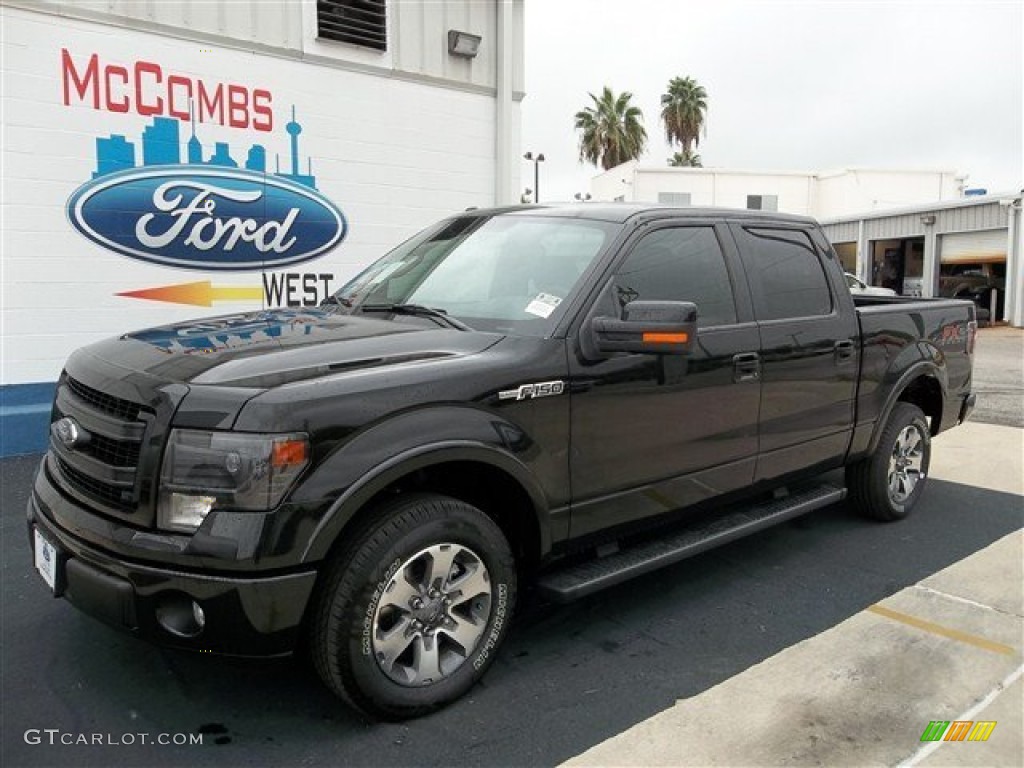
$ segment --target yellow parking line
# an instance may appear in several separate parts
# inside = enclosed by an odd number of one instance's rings
[[[1012,647],[995,642],[905,614],[875,604],[865,609],[876,614],[921,630],[996,653],[1007,655],[1014,655],[1017,651]]]

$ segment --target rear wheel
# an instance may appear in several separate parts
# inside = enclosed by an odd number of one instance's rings
[[[900,401],[894,408],[880,438],[878,447],[874,454],[849,467],[846,472],[851,504],[861,514],[874,520],[891,521],[906,517],[918,501],[925,485],[930,461],[930,430],[924,414],[917,406]]]
[[[391,718],[415,717],[436,709],[463,695],[484,674],[505,635],[514,604],[516,588],[514,560],[503,533],[493,521],[475,507],[445,496],[418,494],[382,507],[333,563],[318,603],[311,636],[314,662],[325,683],[339,695],[366,713]]]

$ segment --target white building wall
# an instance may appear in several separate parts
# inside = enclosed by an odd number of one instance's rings
[[[161,26],[167,29],[189,29],[195,33],[221,36],[251,43],[300,50],[302,39],[301,15],[290,10],[287,3],[246,3],[209,0],[202,2],[187,2],[179,0],[29,0],[22,5],[63,15],[127,24],[135,28],[141,25]]]
[[[5,6],[0,8],[2,75],[2,305],[3,385],[55,380],[68,353],[81,346],[126,331],[195,317],[286,305],[311,306],[375,258],[428,223],[465,208],[495,204],[496,111],[494,94],[320,63],[197,42],[176,36]],[[240,167],[254,143],[267,149],[267,176],[274,175],[276,156],[285,172],[290,166],[290,138],[286,132],[293,105],[302,131],[297,140],[302,174],[311,166],[317,192],[339,208],[349,224],[344,241],[323,256],[291,267],[251,271],[188,270],[126,257],[85,238],[68,220],[67,201],[97,170],[98,139],[120,136],[134,145],[137,166],[142,160],[142,135],[157,117],[168,118],[166,79],[172,74],[194,85],[236,84],[248,95],[244,128],[211,118],[196,125],[206,162],[216,143],[224,143]],[[241,31],[227,22],[240,3],[176,3],[197,26],[223,25],[235,34],[273,35],[282,44],[303,33],[284,22],[278,30],[264,8],[249,8],[255,26]],[[120,293],[208,282],[215,294],[206,305],[126,297]],[[159,66],[165,84],[144,75],[142,92],[145,100],[166,99],[160,115],[140,115],[133,88],[121,78],[141,61]],[[94,54],[98,72],[79,95],[73,82],[65,104],[63,50],[82,79]],[[92,3],[116,11],[146,9],[158,20],[174,14],[162,3]],[[258,89],[273,125],[268,131],[255,128],[252,104]],[[494,4],[444,4],[474,6],[459,23],[484,25]],[[185,162],[190,123],[179,119],[179,154]],[[292,292],[273,295],[266,288],[268,279],[287,280]],[[185,92],[179,84],[176,97],[182,110]],[[509,112],[518,123],[517,103]],[[435,58],[423,68],[434,72]]]
[[[871,202],[869,197],[858,191],[858,179],[856,174],[844,172],[819,174],[815,191],[815,210],[835,213],[818,214],[824,217],[837,216],[843,215],[851,210],[871,210]],[[859,206],[868,206],[863,208]]]
[[[635,200],[632,187],[638,163],[634,161],[630,161],[593,177],[590,184],[590,193],[595,201],[614,201],[621,197],[623,201],[631,202]]]
[[[690,204],[694,206],[715,206],[715,180],[713,175],[696,171],[665,168],[667,169],[644,169],[637,173],[631,190],[634,194],[632,200],[636,202],[659,202],[659,194],[685,193],[690,195]]]
[[[776,195],[778,211],[825,218],[897,207],[909,204],[958,199],[963,179],[952,171],[901,171],[848,169],[833,172],[769,171],[734,169],[646,167],[632,160],[592,178],[591,191],[594,199],[608,201],[622,196],[625,201],[656,203],[662,193],[688,193],[691,197],[690,205],[735,208],[747,208],[747,195]]]
[[[816,199],[814,207],[815,215],[822,217],[830,217],[896,208],[920,203],[953,200],[960,197],[963,178],[952,171],[917,171],[854,169],[847,169],[842,171],[820,173],[816,178]]]
[[[747,195],[775,195],[778,199],[778,206],[777,210],[797,214],[810,214],[812,181],[806,174],[724,173],[715,175],[715,184],[716,190],[715,205],[730,208],[747,208]]]
[[[662,193],[690,194],[690,205],[738,208],[746,208],[748,195],[777,195],[779,210],[795,213],[809,213],[812,176],[802,173],[773,173],[711,169],[666,167],[662,168],[641,167],[635,162],[628,162],[593,178],[590,191],[596,200],[609,201],[621,196],[628,202],[657,203]]]
[[[391,0],[386,1],[388,47],[384,52],[316,38],[317,23],[316,0],[258,0],[252,3],[233,0],[14,0],[10,4],[66,16],[198,39],[218,39],[223,43],[295,57],[316,57],[404,74],[440,79],[464,86],[491,89],[496,88],[497,38],[496,3],[491,0],[431,0],[427,1]],[[479,54],[471,60],[447,55],[447,32],[450,28],[482,36]],[[513,91],[524,92],[525,71],[521,44],[516,50]],[[519,41],[523,36],[523,0],[509,0]]]

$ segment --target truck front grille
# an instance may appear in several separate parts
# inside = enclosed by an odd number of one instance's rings
[[[83,447],[82,451],[87,454],[106,464],[117,467],[135,467],[138,461],[141,444],[131,441],[124,441],[112,439],[98,434],[93,434],[89,444]]]
[[[142,444],[151,418],[151,411],[141,404],[105,393],[65,374],[58,385],[53,416],[55,422],[65,417],[73,419],[82,437],[75,445],[67,446],[53,434],[50,441],[50,473],[68,494],[98,512],[130,521],[137,511],[139,496],[137,471]]]
[[[142,408],[140,404],[112,396],[96,389],[89,387],[69,376],[65,380],[69,389],[79,398],[99,410],[116,418],[129,422],[136,421]]]
[[[56,461],[60,474],[75,491],[86,496],[92,501],[97,502],[110,509],[116,509],[125,514],[131,514],[132,510],[130,504],[130,492],[93,478],[75,468],[58,456]]]

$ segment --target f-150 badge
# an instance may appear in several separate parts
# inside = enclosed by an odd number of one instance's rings
[[[565,382],[561,380],[524,384],[515,389],[505,390],[498,393],[499,400],[523,400],[558,395],[562,394],[565,390]]]

